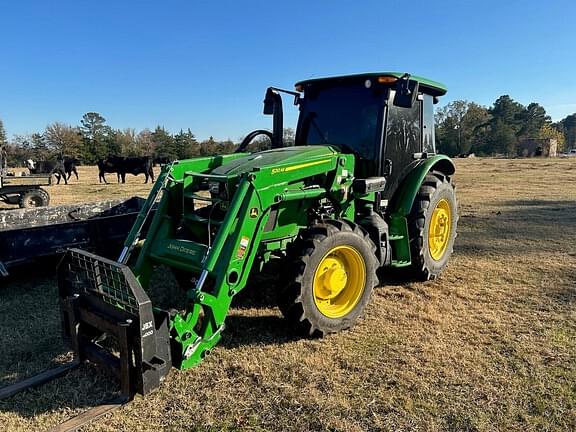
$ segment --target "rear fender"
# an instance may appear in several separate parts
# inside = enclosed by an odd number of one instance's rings
[[[392,200],[389,210],[389,214],[399,216],[407,216],[410,212],[417,194],[427,174],[431,171],[437,171],[449,176],[455,174],[455,165],[449,157],[444,155],[436,155],[426,160],[415,168],[407,175],[398,188]]]
[[[390,238],[392,250],[392,261],[391,265],[394,267],[408,267],[411,263],[410,242],[408,224],[408,216],[410,213],[418,192],[427,174],[431,171],[437,171],[449,176],[455,173],[455,166],[449,157],[443,155],[437,155],[425,160],[414,168],[404,179],[397,190],[388,209],[389,220]]]

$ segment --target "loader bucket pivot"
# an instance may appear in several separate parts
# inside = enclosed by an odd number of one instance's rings
[[[74,351],[76,358],[80,361],[88,360],[109,367],[120,380],[122,394],[131,398],[136,392],[145,395],[158,386],[171,368],[171,362],[168,323],[168,314],[163,311],[154,311],[149,298],[127,266],[78,249],[70,249],[64,257],[58,268],[58,284],[64,335]],[[108,339],[114,339],[113,347],[107,346]],[[114,352],[118,349],[119,355]]]

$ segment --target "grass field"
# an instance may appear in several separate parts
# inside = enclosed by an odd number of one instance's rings
[[[469,159],[458,161],[459,233],[452,262],[439,280],[425,283],[390,281],[376,291],[364,319],[352,330],[318,340],[294,339],[285,328],[267,283],[251,290],[233,310],[222,342],[201,366],[186,372],[173,371],[158,391],[102,418],[85,429],[90,431],[193,430],[333,430],[354,431],[377,430],[481,430],[576,430],[576,160],[544,159],[509,160]],[[35,268],[22,270],[0,288],[0,387],[67,359],[67,352],[60,339],[55,279],[50,271]],[[116,384],[105,374],[87,365],[56,381],[0,402],[0,430],[43,430],[109,397]],[[142,176],[130,179],[127,185],[98,185],[95,167],[80,168],[80,184],[50,187],[53,204],[146,194]],[[173,290],[160,268],[155,289],[164,284]]]

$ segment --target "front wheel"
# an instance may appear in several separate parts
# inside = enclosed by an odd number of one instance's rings
[[[412,208],[409,221],[412,267],[412,272],[415,277],[422,280],[435,279],[445,268],[453,251],[453,246],[455,241],[458,216],[455,189],[450,179],[441,173],[437,172],[431,172],[426,177],[420,188]]]
[[[368,235],[359,226],[347,221],[327,221],[304,230],[292,246],[289,255],[292,259],[290,268],[286,277],[287,284],[279,296],[279,305],[282,312],[294,329],[299,333],[311,336],[335,332],[351,327],[362,313],[370,298],[372,291],[378,280],[376,274],[378,263],[375,253],[375,247]]]

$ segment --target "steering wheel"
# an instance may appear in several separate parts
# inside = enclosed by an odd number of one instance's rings
[[[249,133],[243,140],[236,150],[235,153],[239,153],[244,152],[246,148],[254,139],[255,138],[260,135],[265,135],[269,138],[272,143],[273,139],[273,135],[270,131],[261,129],[257,130],[255,130]]]

